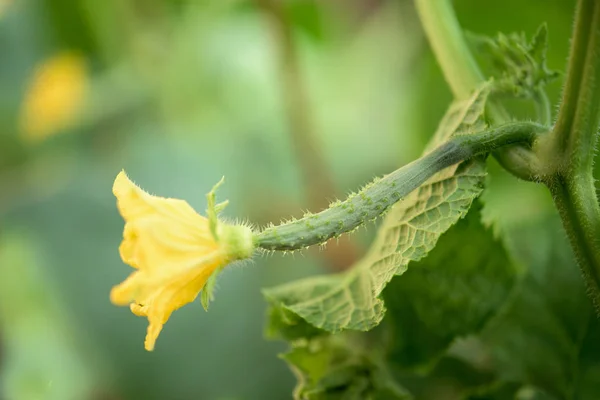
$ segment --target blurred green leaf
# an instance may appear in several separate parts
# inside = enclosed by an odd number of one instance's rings
[[[368,330],[380,323],[386,311],[383,302],[379,297],[386,284],[396,275],[404,274],[410,262],[422,259],[434,248],[440,236],[467,213],[474,199],[481,193],[485,175],[485,159],[477,158],[448,168],[435,175],[423,185],[393,207],[386,217],[368,254],[348,271],[341,274],[316,277],[294,282],[263,291],[272,307],[283,307],[300,316],[316,327],[333,332],[347,329]],[[469,100],[453,103],[442,121],[430,145],[428,150],[454,135],[464,135],[483,130],[486,126],[482,118],[489,89],[487,85],[474,93]]]

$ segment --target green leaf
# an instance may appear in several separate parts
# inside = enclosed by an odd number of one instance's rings
[[[342,399],[347,400],[378,399],[412,399],[409,393],[395,382],[382,365],[366,348],[364,338],[335,335],[303,342],[295,346],[287,353],[282,355],[283,359],[287,361],[298,379],[298,384],[294,392],[295,399],[318,400]]]
[[[547,28],[544,23],[529,42],[524,33],[514,33],[507,35],[500,32],[496,38],[492,38],[480,35],[470,34],[469,38],[475,46],[476,50],[492,63],[492,74],[495,78],[494,91],[513,95],[522,98],[528,98],[535,97],[537,92],[543,89],[545,85],[559,77],[559,73],[548,68],[546,64],[547,42]]]
[[[475,206],[469,214],[441,237],[435,249],[425,258],[412,264],[409,270],[389,284],[384,292],[384,297],[388,310],[386,325],[393,340],[389,356],[395,364],[405,367],[429,366],[440,357],[449,345],[458,337],[478,332],[506,301],[516,280],[518,270],[508,255],[502,243],[494,237],[491,230],[486,230],[481,222],[480,206]]]
[[[600,364],[599,326],[591,304],[585,293],[583,281],[556,215],[533,224],[512,229],[506,237],[514,253],[530,269],[507,306],[482,332],[481,339],[488,346],[500,379],[509,382],[519,382],[535,386],[560,399],[582,399],[595,398],[599,388]]]
[[[264,295],[272,306],[284,308],[298,315],[316,327],[333,332],[349,329],[368,330],[379,324],[385,314],[385,308],[380,296],[384,288],[394,275],[400,275],[405,272],[409,263],[423,259],[434,247],[439,237],[467,213],[474,199],[481,193],[485,175],[485,159],[476,158],[448,168],[435,175],[418,189],[392,207],[379,229],[376,239],[365,257],[344,273],[315,277],[264,290]],[[482,118],[490,87],[486,84],[468,100],[452,104],[442,121],[428,148],[430,150],[454,135],[465,135],[482,131],[486,128]]]

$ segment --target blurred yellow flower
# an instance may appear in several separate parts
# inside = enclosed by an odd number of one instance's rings
[[[123,171],[116,177],[113,187],[119,211],[126,222],[122,242],[119,249],[122,260],[136,269],[126,280],[112,289],[110,299],[116,305],[129,305],[135,315],[148,317],[149,324],[145,344],[146,350],[153,351],[159,333],[173,311],[194,300],[202,290],[210,292],[212,285],[207,283],[223,267],[233,261],[250,257],[254,250],[252,231],[248,226],[223,224],[216,220],[217,207],[214,203],[214,188],[209,195],[208,218],[198,215],[189,204],[183,200],[157,197],[147,193],[130,181]]]
[[[66,52],[57,55],[47,60],[36,68],[27,89],[21,111],[20,120],[21,132],[25,140],[34,141],[40,141],[71,126],[81,110],[85,99],[88,86],[88,73],[85,61],[81,56],[72,53]]]
[[[11,0],[0,0],[0,19],[10,4],[11,2]]]

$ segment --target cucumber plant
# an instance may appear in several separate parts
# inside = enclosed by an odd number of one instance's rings
[[[294,397],[304,399],[600,399],[600,213],[593,174],[593,164],[600,118],[600,1],[578,0],[563,93],[556,116],[545,92],[545,85],[560,75],[546,66],[547,29],[543,25],[530,40],[521,34],[501,34],[493,38],[464,33],[449,0],[416,0],[417,10],[429,42],[454,98],[421,158],[375,181],[324,211],[264,229],[254,235],[257,247],[270,251],[292,251],[326,241],[384,215],[376,237],[366,255],[345,272],[308,278],[263,290],[270,307],[266,330],[269,337],[287,341],[290,349],[281,356],[299,378]],[[494,210],[495,205],[487,200],[486,168],[491,156],[517,180],[546,187],[557,213],[510,227],[501,226],[508,210]],[[510,98],[519,98],[535,105],[537,121],[516,121],[504,101]],[[490,71],[484,74],[474,54],[489,60]]]
[[[112,189],[126,223],[120,251],[122,259],[136,270],[110,293],[116,305],[129,305],[134,314],[149,318],[146,349],[152,351],[159,333],[173,311],[194,300],[202,290],[202,306],[209,306],[217,275],[228,263],[266,252],[291,252],[321,244],[382,217],[375,239],[362,259],[343,272],[304,279],[263,290],[269,306],[267,336],[289,342],[289,350],[282,355],[299,379],[293,396],[303,399],[600,399],[600,211],[593,173],[593,164],[600,118],[600,0],[578,0],[563,93],[555,119],[544,87],[560,75],[546,66],[547,27],[543,26],[529,39],[522,34],[501,34],[493,38],[463,33],[449,0],[415,0],[424,30],[454,98],[421,158],[373,182],[320,212],[261,229],[223,223],[217,216],[227,203],[215,204],[215,188],[208,195],[208,218],[197,215],[185,201],[152,196],[138,187],[120,172]],[[509,197],[520,180],[544,188],[555,204],[555,213],[509,225],[502,222],[516,211],[500,207],[489,195],[493,189],[486,176],[492,156],[512,178],[503,189]],[[515,98],[535,106],[536,121],[514,119],[506,100]],[[473,54],[488,59],[489,72],[484,73]]]

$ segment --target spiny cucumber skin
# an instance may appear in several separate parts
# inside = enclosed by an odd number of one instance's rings
[[[549,128],[535,123],[527,122],[514,122],[477,134],[456,136],[428,154],[382,178],[376,179],[358,192],[350,195],[344,202],[338,201],[331,204],[329,208],[317,214],[306,214],[303,218],[267,228],[255,234],[254,240],[258,247],[268,250],[291,251],[305,248],[312,245],[325,243],[329,239],[354,230],[384,214],[390,207],[421,185],[434,174],[450,166],[479,154],[490,152],[502,146],[518,143],[527,143],[531,145],[539,135],[547,132]]]
[[[425,182],[428,178],[441,169],[454,164],[465,158],[464,151],[452,142],[448,142],[427,156],[415,161],[396,171],[382,178],[376,179],[367,185],[356,194],[352,194],[343,202],[338,201],[331,204],[329,208],[317,214],[306,215],[301,219],[276,226],[267,228],[256,235],[256,242],[262,248],[269,250],[295,250],[324,242],[343,233],[351,231],[360,226],[375,219],[395,203]]]

